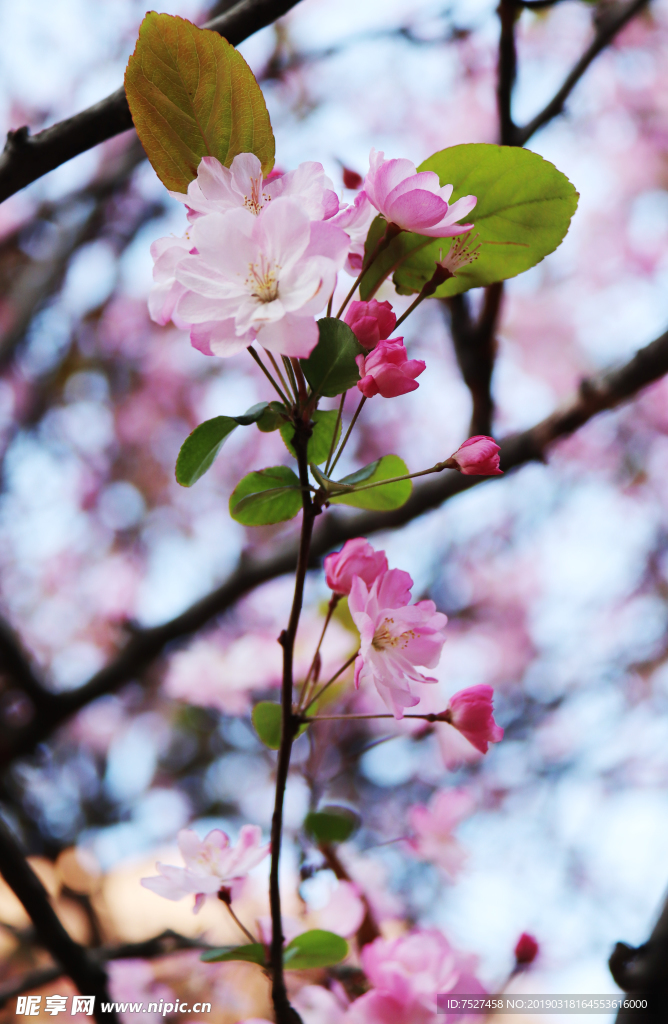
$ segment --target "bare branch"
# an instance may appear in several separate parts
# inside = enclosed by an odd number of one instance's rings
[[[456,356],[464,381],[470,391],[472,400],[472,413],[469,435],[491,435],[494,406],[491,394],[491,381],[496,351],[496,339],[495,334],[503,293],[503,282],[486,287],[481,313],[477,320],[472,320],[469,299],[465,293],[442,302],[449,312],[451,332]]]
[[[624,943],[617,943],[609,961],[609,968],[615,982],[625,992],[636,997],[646,997],[650,1004],[647,1009],[619,1009],[616,1020],[620,1024],[641,1024],[649,1019],[657,1020],[665,1020],[668,1003],[668,979],[666,973],[666,960],[668,953],[668,898],[664,903],[658,919],[647,942],[636,948],[628,946]]]
[[[52,696],[50,706],[44,710],[38,704],[34,719],[22,728],[3,729],[0,735],[0,765],[6,765],[14,758],[28,754],[73,715],[98,697],[115,691],[142,674],[150,664],[173,645],[187,638],[212,622],[244,595],[265,582],[293,571],[297,560],[297,545],[286,545],[280,554],[265,558],[243,559],[225,583],[172,620],[160,626],[135,631],[129,642],[111,662],[77,690]],[[556,441],[571,434],[598,413],[616,407],[668,372],[668,336],[668,331],[639,352],[626,364],[599,377],[583,380],[576,396],[566,405],[529,430],[508,437],[501,442],[501,465],[506,472],[532,461],[544,461],[549,447]],[[489,479],[447,471],[416,488],[405,506],[391,512],[369,512],[348,516],[330,515],[323,518],[312,544],[310,564],[314,568],[327,551],[351,538],[401,526],[438,507],[454,496]]]
[[[73,940],[60,921],[51,904],[46,889],[27,861],[18,843],[5,823],[0,818],[0,872],[25,909],[32,921],[37,934],[37,941],[47,949],[56,963],[61,964],[63,971],[69,975],[81,994],[95,996],[95,1019],[102,1024],[117,1024],[116,1011],[102,1012],[101,1001],[108,1002],[107,979],[105,970],[87,954],[86,950]]]
[[[562,112],[567,99],[592,62],[634,16],[647,6],[649,0],[630,0],[628,4],[616,6],[604,15],[600,22],[593,41],[575,65],[553,98],[540,113],[535,116],[526,126],[516,128],[514,144],[523,146],[534,133]]]
[[[134,128],[124,91],[122,87],[107,98],[79,113],[32,136],[26,126],[8,133],[4,151],[0,157],[0,202],[4,200],[40,177],[83,152],[121,133]],[[218,32],[235,46],[291,9],[299,0],[240,0],[226,12],[206,23],[204,27]]]
[[[518,10],[516,0],[501,0],[498,10],[501,26],[499,46],[498,76],[497,85],[497,103],[499,115],[500,141],[502,145],[514,145],[517,129],[512,119],[511,106],[512,92],[516,77],[517,59],[515,37],[515,27]]]

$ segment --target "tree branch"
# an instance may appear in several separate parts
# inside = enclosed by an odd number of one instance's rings
[[[75,115],[31,136],[27,126],[8,132],[6,144],[0,159],[0,202],[67,161],[114,136],[134,128],[123,86],[107,98]],[[235,46],[253,34],[283,15],[295,5],[299,0],[240,0],[226,12],[206,23],[203,27],[216,31]]]
[[[647,942],[636,948],[618,942],[609,960],[609,967],[614,980],[621,989],[631,996],[648,998],[649,1005],[647,1009],[619,1009],[616,1020],[620,1024],[644,1024],[648,1019],[665,1021],[668,1004],[668,973],[666,966],[668,959],[668,898],[664,904],[657,922]]]
[[[514,145],[517,127],[513,122],[511,108],[512,91],[515,81],[517,60],[515,38],[515,27],[517,16],[517,7],[516,0],[501,0],[498,10],[501,26],[499,46],[498,76],[497,85],[497,103],[499,115],[500,141],[502,145]]]
[[[174,645],[208,625],[244,595],[265,582],[294,571],[297,561],[297,547],[286,545],[280,555],[259,559],[243,559],[225,583],[172,620],[157,627],[138,630],[115,658],[79,689],[54,696],[46,712],[37,706],[35,718],[22,728],[0,732],[0,766],[6,766],[13,758],[28,754],[78,711],[100,696],[113,692],[142,674],[151,663]],[[577,394],[562,408],[528,430],[508,437],[501,442],[501,466],[507,472],[532,461],[544,461],[549,447],[560,438],[570,435],[599,412],[616,407],[668,372],[668,336],[668,331],[639,352],[625,365],[594,378],[583,380]],[[394,511],[323,517],[312,543],[309,565],[314,568],[325,553],[349,539],[404,525],[462,492],[490,479],[447,471],[414,489],[409,502]]]
[[[69,975],[81,994],[95,996],[95,1019],[101,1024],[119,1024],[115,1011],[102,1012],[101,1001],[108,1002],[107,978],[105,970],[89,956],[83,947],[73,940],[60,921],[51,904],[45,888],[27,861],[22,850],[6,824],[0,818],[0,872],[23,906],[33,922],[39,942],[49,951],[55,962],[61,964],[64,972]]]
[[[515,144],[523,146],[534,133],[562,112],[567,99],[592,62],[628,22],[648,4],[649,0],[631,0],[627,4],[615,7],[602,18],[593,41],[575,65],[551,101],[526,125],[515,129]]]
[[[442,301],[449,312],[451,333],[456,356],[464,381],[469,389],[472,400],[472,411],[469,435],[491,435],[494,405],[491,393],[491,382],[496,352],[496,337],[495,333],[503,295],[503,281],[485,288],[482,310],[476,321],[471,317],[469,297],[464,293]]]

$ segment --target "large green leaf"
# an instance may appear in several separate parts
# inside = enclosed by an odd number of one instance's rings
[[[479,199],[470,216],[481,245],[478,259],[460,271],[437,290],[436,297],[444,297],[515,276],[532,267],[557,248],[565,236],[578,203],[578,193],[562,172],[537,154],[525,149],[487,144],[465,144],[440,151],[427,159],[418,169],[436,171],[442,185],[454,184],[452,202],[464,195],[473,194]],[[440,252],[447,253],[452,239],[431,239],[413,233],[401,232],[384,251],[363,279],[361,291],[363,299],[375,292],[379,282],[392,272],[397,290],[403,294],[417,293],[431,277]],[[378,217],[372,225],[367,242],[367,251],[371,250],[386,227],[384,220]]]
[[[335,397],[355,385],[360,379],[355,357],[368,352],[360,344],[350,327],[344,322],[331,317],[327,317],[318,321],[319,340],[308,359],[301,360],[301,365],[307,380],[315,394],[327,397]]]
[[[256,704],[252,711],[252,722],[259,737],[264,744],[271,749],[277,750],[280,746],[282,726],[282,710],[281,705],[273,702],[264,701]],[[308,723],[303,723],[299,729],[296,736],[301,735],[308,727]]]
[[[322,808],[318,811],[308,813],[304,822],[304,828],[308,835],[318,842],[330,843],[335,842],[342,842],[348,839],[359,826],[359,818],[354,812],[347,808],[334,805],[330,805]]]
[[[200,956],[200,960],[206,962],[218,962],[241,961],[256,963],[264,967],[265,963],[265,948],[263,944],[259,943],[254,943],[241,946],[227,946],[205,951]]]
[[[178,455],[175,470],[177,482],[183,486],[190,487],[209,469],[219,452],[225,440],[238,425],[249,425],[261,419],[268,407],[265,401],[250,408],[247,413],[237,417],[219,416],[200,424],[185,440]]]
[[[313,426],[313,432],[308,442],[307,451],[308,462],[318,465],[326,461],[330,453],[335,428],[337,428],[337,443],[341,432],[341,422],[336,410],[325,411],[317,410],[312,414]],[[289,452],[296,458],[296,453],[292,443],[294,432],[294,425],[289,422],[284,422],[280,428],[280,433]]]
[[[136,129],[148,158],[161,181],[170,189],[183,193],[196,176],[199,163],[204,156],[214,156],[226,167],[238,153],[253,152],[259,157],[265,176],[273,168],[275,145],[269,117],[263,95],[252,72],[239,52],[217,33],[199,28],[181,17],[149,12],[142,22],[135,50],[129,60],[125,76],[125,90]]]
[[[304,970],[332,966],[342,961],[348,954],[349,948],[346,940],[334,933],[318,929],[314,929],[297,936],[287,945],[284,951],[284,966],[291,970]]]
[[[412,490],[412,483],[409,479],[375,487],[366,490],[354,491],[336,495],[328,500],[332,503],[344,504],[363,509],[387,511],[401,507],[410,497]],[[369,484],[407,474],[408,470],[402,459],[395,455],[388,455],[338,482],[344,484]]]
[[[287,466],[276,466],[247,474],[238,484],[230,497],[229,505],[231,517],[244,525],[251,526],[272,524],[288,520],[294,517],[302,507],[302,493],[299,479]]]

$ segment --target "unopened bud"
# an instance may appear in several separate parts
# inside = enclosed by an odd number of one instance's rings
[[[232,891],[231,887],[227,886],[222,886],[217,894],[217,898],[228,906],[231,906],[232,902]]]
[[[517,965],[527,965],[533,962],[538,954],[539,950],[539,945],[534,937],[527,933],[522,933],[517,943],[514,952]]]

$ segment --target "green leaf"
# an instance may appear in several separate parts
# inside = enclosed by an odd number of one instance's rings
[[[557,248],[565,236],[578,203],[578,194],[568,179],[552,164],[527,149],[486,144],[465,144],[440,151],[426,160],[418,169],[436,171],[442,185],[454,184],[452,202],[466,194],[476,194],[478,201],[470,216],[481,245],[478,260],[462,269],[435,292],[436,297],[444,297],[513,277],[532,267]],[[380,256],[362,282],[361,298],[367,298],[387,274],[394,273],[394,283],[401,294],[418,292],[431,277],[441,249],[445,255],[452,243],[452,239],[431,239],[413,233],[401,232]],[[378,217],[372,225],[367,243],[369,252],[386,226],[384,220]]]
[[[341,423],[336,410],[324,411],[317,410],[312,415],[313,425],[313,431],[307,445],[307,458],[309,463],[320,464],[326,461],[332,446],[334,430],[338,420],[337,443],[341,432]],[[291,455],[296,458],[296,453],[292,444],[292,439],[294,435],[294,425],[290,422],[284,422],[280,428],[280,433],[287,448]]]
[[[170,189],[185,193],[188,185],[196,176],[199,163],[204,156],[213,156],[228,168],[237,154],[251,151],[259,157],[265,177],[273,167],[275,146],[271,125],[263,95],[252,72],[239,52],[216,32],[199,28],[183,18],[149,11],[140,26],[139,37],[125,74],[125,90],[135,127],[148,158],[161,181]]]
[[[277,466],[250,473],[242,478],[230,497],[229,507],[232,518],[246,526],[273,524],[291,519],[302,509],[302,493],[299,478],[286,466]]]
[[[260,943],[254,943],[241,946],[227,946],[205,951],[200,956],[200,960],[206,962],[244,961],[254,963],[265,966],[265,947]]]
[[[336,842],[342,842],[348,839],[359,826],[359,818],[354,812],[347,808],[334,805],[329,805],[316,812],[309,812],[306,817],[304,823],[305,832],[317,842],[331,843]]]
[[[332,966],[342,961],[348,954],[349,950],[348,943],[341,937],[334,933],[318,929],[314,929],[297,936],[286,946],[284,953],[284,966],[291,970],[304,970]]]
[[[319,336],[318,343],[308,358],[300,361],[306,378],[314,393],[327,397],[335,397],[355,385],[360,379],[355,357],[368,352],[360,344],[349,326],[341,320],[329,317],[318,320]]]
[[[251,718],[255,729],[262,742],[271,749],[277,750],[280,746],[281,734],[282,710],[281,705],[276,703],[263,701],[253,707]],[[303,723],[296,734],[298,738],[308,727],[308,723]]]
[[[282,403],[277,401],[271,401],[257,421],[257,427],[262,432],[272,432],[279,428],[287,415],[287,411]]]
[[[219,452],[224,442],[237,425],[249,425],[259,420],[267,408],[267,402],[262,402],[253,406],[243,415],[236,417],[220,416],[202,423],[190,434],[181,447],[176,464],[176,478],[178,483],[189,488],[209,469]]]
[[[409,479],[360,491],[354,491],[336,495],[328,499],[331,503],[340,503],[363,509],[387,511],[401,507],[410,497],[412,490],[412,483]],[[345,484],[372,483],[408,474],[408,469],[402,459],[395,455],[387,455],[359,471],[337,482]]]

